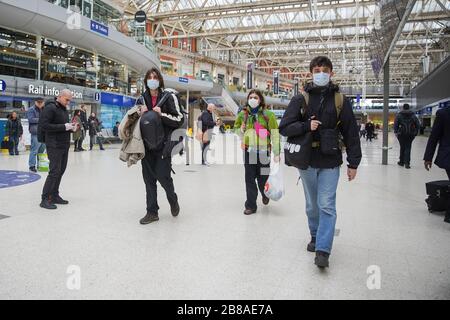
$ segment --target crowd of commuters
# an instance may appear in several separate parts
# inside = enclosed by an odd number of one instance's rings
[[[340,93],[339,88],[331,79],[334,75],[332,60],[320,55],[310,62],[311,81],[305,86],[300,94],[292,98],[279,124],[274,113],[268,109],[261,91],[254,89],[249,91],[246,103],[237,115],[234,125],[234,131],[241,139],[245,176],[245,188],[244,215],[256,214],[258,193],[262,195],[262,203],[267,206],[270,201],[265,192],[265,186],[270,173],[272,155],[275,164],[280,164],[281,142],[280,134],[290,139],[302,139],[309,142],[302,145],[300,153],[307,154],[306,165],[296,166],[303,186],[310,237],[306,250],[315,253],[314,263],[321,268],[328,267],[333,244],[337,216],[336,197],[341,167],[344,163],[343,154],[345,149],[348,182],[355,179],[362,156],[360,138],[365,137],[369,142],[375,137],[375,125],[370,121],[358,127],[350,99]],[[174,144],[173,135],[181,129],[185,120],[182,107],[176,95],[168,93],[165,89],[163,77],[158,69],[152,67],[144,77],[145,91],[132,113],[127,114],[121,123],[116,122],[113,136],[125,137],[123,144],[128,144],[137,134],[138,152],[132,165],[141,159],[142,175],[146,192],[146,214],[140,221],[141,225],[159,221],[159,208],[157,196],[157,182],[164,189],[171,213],[175,218],[180,212],[180,205],[172,177],[172,155],[178,153],[179,139]],[[65,88],[55,99],[45,102],[40,97],[27,112],[31,137],[29,164],[30,171],[36,171],[36,157],[46,149],[50,163],[49,170],[42,192],[40,207],[47,209],[57,209],[57,205],[69,204],[60,196],[60,185],[67,166],[72,136],[75,153],[83,150],[82,141],[89,132],[91,151],[96,142],[103,151],[102,123],[93,112],[87,120],[85,106],[78,108],[70,118],[68,107],[73,98],[71,92]],[[439,146],[435,162],[438,167],[445,169],[450,179],[450,107],[438,111],[424,157],[425,169],[430,170],[435,150]],[[395,119],[394,130],[401,147],[399,165],[410,168],[411,145],[420,128],[418,119],[406,103]],[[216,126],[223,129],[223,122],[219,119],[214,120],[215,104],[209,104],[199,117],[197,138],[201,143],[202,165],[208,165],[207,154],[211,140],[211,131]],[[10,155],[19,154],[17,147],[23,134],[23,129],[16,113],[12,113],[7,122],[6,130],[10,143]],[[151,144],[143,132],[143,123],[137,120],[155,121],[155,131],[160,140],[154,139]]]

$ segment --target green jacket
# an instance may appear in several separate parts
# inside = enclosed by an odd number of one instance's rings
[[[256,132],[255,127],[256,117],[251,114],[250,107],[246,106],[237,116],[234,126],[234,132],[240,136],[245,147],[255,148],[259,150],[272,150],[276,156],[280,154],[280,135],[278,129],[278,125],[276,117],[274,113],[266,109],[259,109],[257,116],[257,120],[263,127],[269,131],[269,135],[265,138],[261,138]],[[245,118],[245,111],[247,111],[248,115],[245,132],[240,131]],[[263,114],[263,111],[268,120],[268,124]]]

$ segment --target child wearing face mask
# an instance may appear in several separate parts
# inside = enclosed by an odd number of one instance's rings
[[[270,173],[270,165],[271,153],[273,150],[275,162],[279,162],[280,148],[280,137],[278,131],[278,125],[275,114],[267,109],[262,93],[258,90],[254,89],[248,93],[247,103],[241,112],[237,116],[234,126],[235,132],[241,137],[244,154],[245,180],[247,201],[246,199],[244,214],[249,215],[257,212],[257,205],[258,187],[262,197],[262,201],[264,205],[268,204],[269,200],[264,193],[264,188]]]

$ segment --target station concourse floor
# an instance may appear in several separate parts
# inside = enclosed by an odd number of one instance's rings
[[[106,145],[107,150],[75,153],[71,149],[68,167],[61,184],[61,195],[71,203],[52,212],[38,207],[46,173],[36,182],[20,186],[0,189],[0,299],[450,299],[450,224],[444,222],[443,214],[428,213],[425,203],[425,182],[447,179],[445,172],[434,166],[429,173],[424,169],[422,158],[427,138],[418,136],[413,143],[411,170],[397,167],[399,147],[395,137],[390,135],[389,166],[381,165],[381,139],[370,142],[362,141],[363,158],[356,181],[349,183],[342,167],[337,199],[337,228],[329,269],[321,271],[313,264],[314,254],[305,250],[310,239],[305,212],[305,202],[301,183],[296,186],[298,175],[295,169],[284,167],[286,193],[283,199],[264,208],[258,197],[258,213],[250,216],[243,215],[245,196],[244,169],[241,164],[214,164],[210,166],[174,164],[174,181],[181,208],[181,214],[173,219],[163,191],[158,185],[160,210],[158,222],[142,226],[139,221],[145,214],[145,192],[140,163],[130,168],[118,159],[119,145]],[[28,152],[15,157],[0,154],[0,170],[28,171]],[[239,147],[217,134],[213,145],[216,155],[227,145],[227,155],[235,153],[241,161]],[[380,289],[370,289],[371,265],[380,271]],[[67,284],[72,274],[71,266],[77,266],[80,288],[75,290]],[[197,141],[193,150],[200,150]]]

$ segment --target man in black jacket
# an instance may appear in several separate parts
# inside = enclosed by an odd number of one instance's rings
[[[207,160],[207,152],[209,148],[211,141],[212,132],[210,131],[217,125],[213,118],[213,113],[216,108],[214,104],[210,103],[205,111],[199,116],[198,120],[201,125],[201,129],[203,133],[204,137],[207,138],[201,141],[202,157],[202,165],[208,165]]]
[[[338,132],[342,135],[346,149],[348,166],[347,172],[348,180],[352,181],[356,176],[358,166],[362,158],[358,128],[350,100],[340,95],[338,86],[329,81],[332,74],[332,62],[326,57],[320,56],[313,59],[310,64],[310,70],[313,76],[313,82],[306,85],[304,95],[295,96],[291,101],[280,123],[279,129],[281,134],[288,137],[300,136],[311,132],[313,140],[309,167],[305,170],[299,170],[303,185],[306,202],[306,209],[312,241],[308,244],[307,251],[316,252],[315,264],[321,268],[328,267],[335,229],[336,217],[336,193],[342,162],[342,152],[338,148],[329,150],[325,149],[329,142],[337,146],[338,142]],[[331,141],[324,138],[331,133]],[[305,95],[310,100],[306,103]]]
[[[448,106],[437,111],[436,116],[428,142],[426,148],[424,156],[424,163],[426,170],[430,170],[432,163],[433,157],[438,143],[439,145],[438,152],[435,160],[435,164],[446,171],[450,181],[450,107]]]
[[[67,108],[72,99],[72,95],[71,91],[67,89],[63,89],[55,100],[49,101],[45,104],[39,119],[39,129],[44,135],[49,161],[49,173],[43,188],[42,196],[41,207],[47,209],[57,209],[56,204],[68,204],[68,202],[60,197],[59,190],[60,183],[67,166],[70,143],[70,133],[77,131],[77,125],[70,122],[70,117]]]
[[[410,109],[409,104],[404,104],[402,111],[398,113],[395,119],[394,126],[394,131],[400,144],[400,155],[398,165],[403,166],[407,169],[410,169],[410,165],[411,151],[412,143],[416,136],[419,132],[420,127],[420,123],[418,119],[414,113]]]
[[[80,117],[82,124],[82,133],[81,137],[78,141],[78,145],[74,147],[79,151],[86,151],[86,150],[82,148],[82,145],[87,132],[89,128],[89,126],[87,118],[86,107],[85,105],[81,105],[81,113]]]

